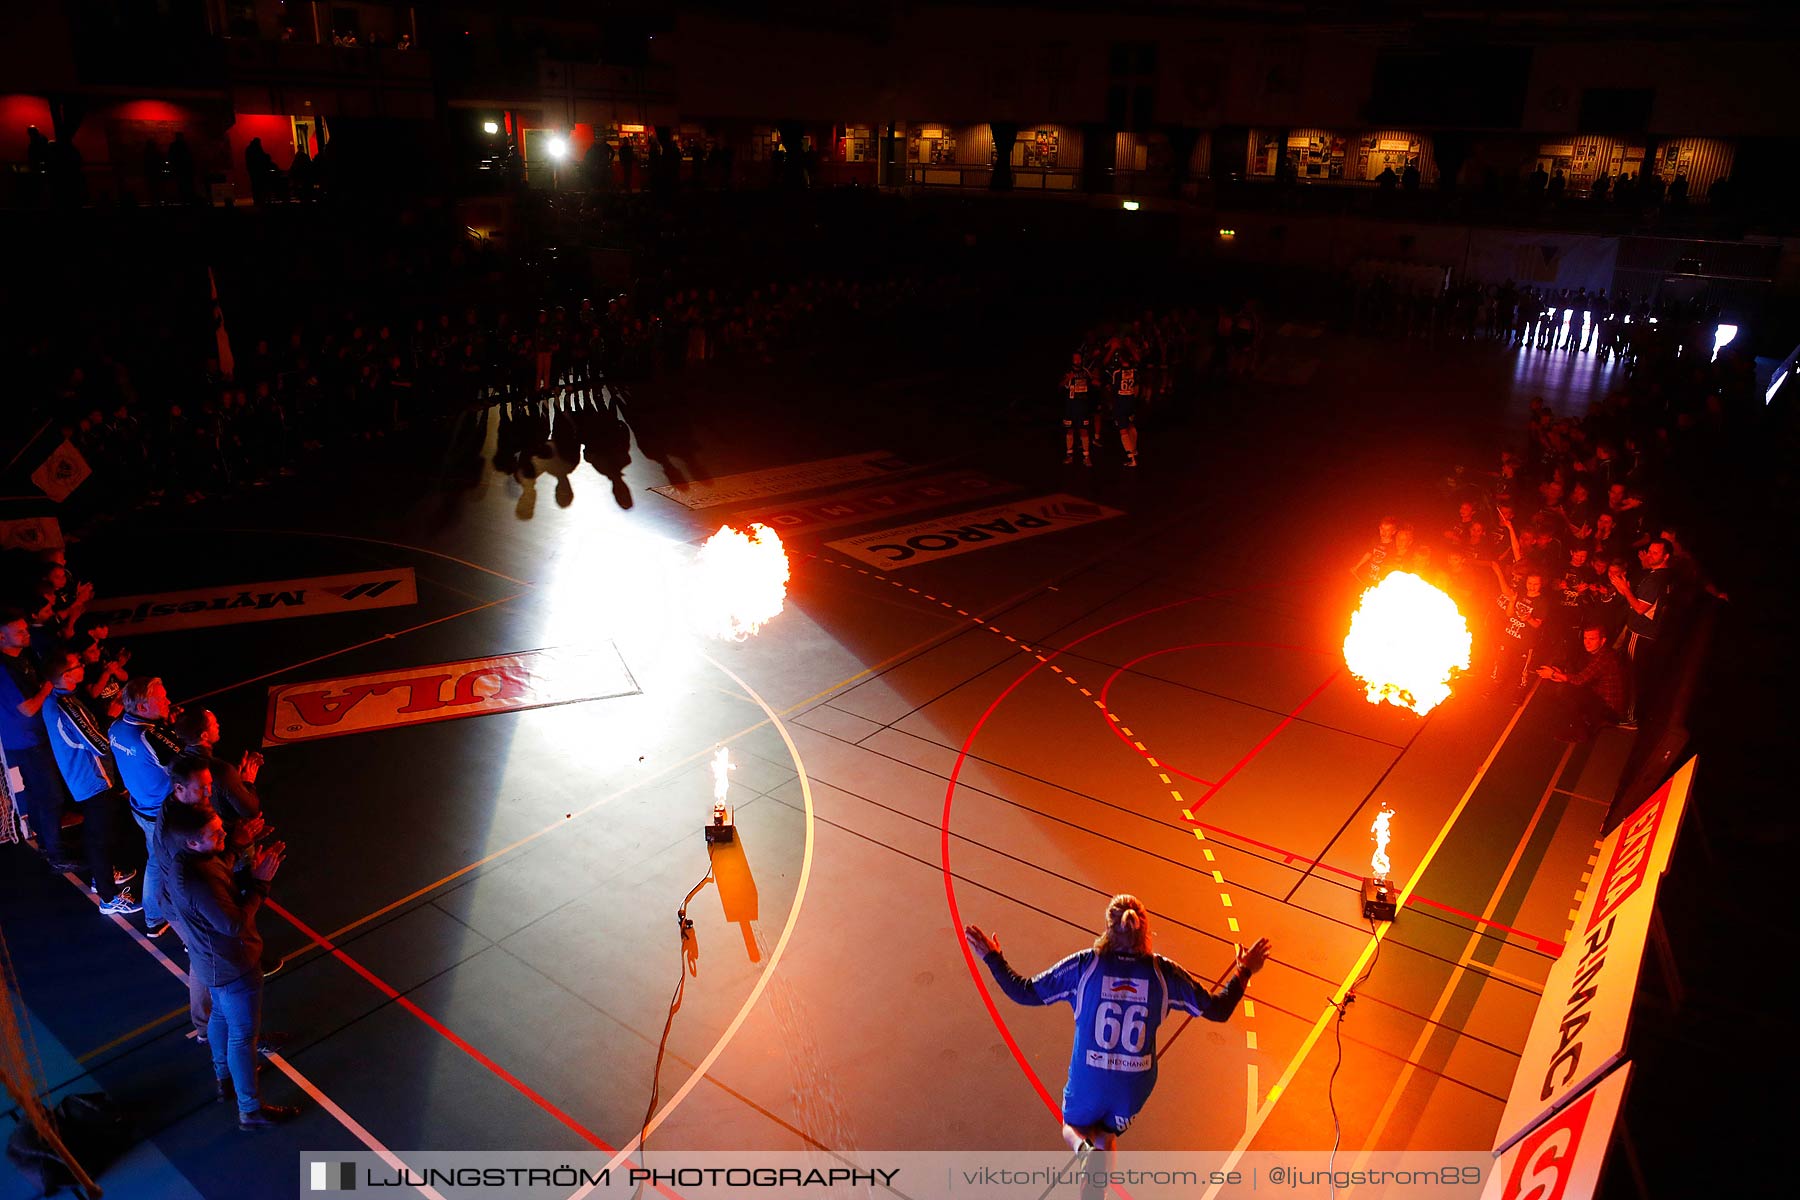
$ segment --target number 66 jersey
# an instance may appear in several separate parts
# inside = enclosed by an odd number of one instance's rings
[[[1181,965],[1159,955],[1102,954],[1090,948],[1072,955],[1029,980],[1016,974],[998,952],[984,958],[1002,991],[1018,1004],[1036,1006],[1068,1002],[1074,1010],[1075,1034],[1063,1100],[1064,1120],[1072,1126],[1107,1125],[1119,1133],[1147,1100],[1156,1082],[1156,1033],[1172,1011],[1220,1022],[1228,1020],[1242,997],[1247,979],[1238,971],[1218,994],[1197,985]]]

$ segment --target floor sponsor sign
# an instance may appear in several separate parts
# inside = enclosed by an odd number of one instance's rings
[[[283,745],[454,719],[637,694],[640,689],[613,643],[607,642],[597,646],[547,648],[455,662],[403,668],[348,677],[281,685],[270,689],[264,745]]]
[[[651,490],[691,509],[703,509],[744,503],[882,477],[910,469],[911,464],[885,452],[879,451],[796,464],[772,469],[655,487]]]
[[[914,524],[826,543],[830,548],[859,561],[889,570],[913,566],[1124,515],[1122,511],[1064,494],[1059,494],[931,519]]]
[[[1495,1151],[1509,1147],[1592,1084],[1625,1055],[1628,1027],[1661,877],[1668,864],[1696,765],[1691,758],[1662,788],[1615,828],[1600,845],[1594,870],[1563,952],[1550,970],[1494,1140]]]
[[[387,570],[216,587],[96,600],[88,606],[88,619],[109,627],[112,638],[168,631],[413,605],[417,602],[416,580],[412,568],[393,568]]]
[[[1616,1122],[1626,1093],[1631,1065],[1625,1062],[1498,1158],[1481,1200],[1590,1200],[1596,1193]]]
[[[812,530],[865,522],[882,517],[917,512],[982,498],[997,497],[1016,490],[1016,486],[973,472],[935,474],[876,487],[864,488],[733,517],[733,522],[754,521],[769,525],[784,536]]]

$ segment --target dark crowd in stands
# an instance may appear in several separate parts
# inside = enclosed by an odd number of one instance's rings
[[[1521,701],[1537,679],[1550,691],[1568,738],[1581,741],[1608,724],[1634,730],[1669,699],[1673,670],[1704,606],[1730,599],[1702,566],[1689,539],[1695,527],[1716,528],[1716,502],[1733,468],[1733,446],[1752,433],[1758,401],[1753,359],[1726,347],[1715,359],[1710,313],[1668,304],[1633,308],[1661,315],[1632,353],[1636,369],[1582,417],[1557,416],[1540,396],[1531,399],[1524,436],[1487,469],[1458,468],[1444,482],[1443,510],[1410,521],[1387,517],[1379,522],[1378,539],[1351,570],[1366,585],[1395,570],[1408,570],[1444,588],[1467,619],[1475,642],[1470,680]],[[1595,347],[1608,345],[1604,326],[1591,330]]]

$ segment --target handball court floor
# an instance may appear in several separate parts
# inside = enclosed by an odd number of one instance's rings
[[[212,1102],[206,1054],[187,1037],[178,940],[145,941],[136,921],[103,922],[87,894],[6,846],[6,932],[50,1084],[60,1092],[105,1090],[129,1109],[145,1139],[101,1181],[124,1196],[287,1194],[302,1149],[631,1149],[639,1135],[672,989],[686,970],[649,1129],[652,1149],[1052,1149],[1070,1029],[1066,1011],[1012,1007],[963,951],[962,922],[997,931],[1014,966],[1033,972],[1090,941],[1111,893],[1135,891],[1153,910],[1159,949],[1210,981],[1243,943],[1269,935],[1275,956],[1229,1025],[1164,1026],[1158,1091],[1124,1143],[1133,1149],[1329,1149],[1332,994],[1367,971],[1341,1032],[1344,1068],[1334,1089],[1346,1149],[1486,1149],[1628,747],[1615,730],[1584,746],[1552,739],[1536,696],[1521,709],[1468,683],[1428,718],[1366,703],[1337,650],[1356,596],[1347,572],[1383,509],[1435,520],[1445,502],[1432,483],[1451,462],[1484,462],[1533,392],[1575,412],[1606,370],[1557,355],[1524,368],[1488,349],[1421,356],[1411,377],[1344,405],[1341,389],[1253,384],[1192,422],[1146,435],[1143,469],[1060,467],[1052,432],[945,440],[898,412],[853,428],[820,418],[773,433],[718,397],[641,397],[625,410],[639,440],[618,484],[552,453],[535,480],[462,468],[501,435],[499,413],[472,418],[422,460],[280,486],[241,504],[126,523],[95,541],[103,596],[410,566],[417,605],[139,637],[138,664],[220,714],[228,754],[260,743],[269,687],[548,647],[615,646],[637,691],[605,699],[269,747],[262,791],[289,854],[260,927],[287,966],[268,983],[263,1024],[290,1037],[263,1077],[266,1098],[306,1104],[293,1126],[247,1139]],[[681,559],[718,525],[857,491],[865,482],[692,511],[649,488],[880,449],[914,464],[901,478],[977,472],[1001,495],[948,510],[1068,494],[1123,514],[929,563],[882,570],[824,543],[937,514],[922,512],[792,533],[787,610],[743,643],[699,639],[676,627]],[[1392,866],[1410,901],[1377,943],[1358,911],[1375,812],[1394,809]],[[1293,339],[1326,377],[1355,378],[1387,353],[1358,339]],[[738,842],[709,859],[710,759],[728,747]],[[684,963],[674,913],[689,901],[696,952]]]

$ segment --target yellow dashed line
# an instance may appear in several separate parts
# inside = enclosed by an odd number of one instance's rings
[[[1156,768],[1161,766],[1160,762],[1152,755],[1148,759],[1148,763],[1151,767]]]
[[[1255,1013],[1254,1001],[1247,998],[1243,1001],[1243,1009],[1246,1017],[1254,1017]]]
[[[1221,893],[1220,898],[1223,906],[1227,908],[1233,907],[1232,901],[1228,894]]]
[[[1223,874],[1221,870],[1215,869],[1212,872],[1213,879],[1217,883],[1222,884],[1225,882]]]
[[[1170,778],[1167,774],[1159,774],[1159,779],[1162,784],[1167,785],[1172,782]]]
[[[1051,670],[1059,674],[1063,674],[1062,667],[1052,664],[1051,666]]]
[[[1179,791],[1172,790],[1171,795],[1177,803],[1185,804],[1185,802]]]
[[[1133,737],[1135,736],[1130,729],[1121,727],[1121,731],[1125,737]],[[1141,750],[1144,749],[1140,742],[1137,747]]]
[[[1203,854],[1208,862],[1212,862],[1216,861],[1214,853],[1208,848],[1203,848]]]
[[[1183,811],[1183,815],[1184,819],[1191,821],[1194,819],[1192,811],[1184,808]]]
[[[1228,918],[1228,926],[1231,932],[1240,932],[1239,924],[1235,916]]]
[[[1105,707],[1104,703],[1097,699],[1092,701],[1096,707],[1104,711]]]
[[[1120,720],[1116,714],[1108,712],[1107,716],[1109,721],[1116,723]]]
[[[1092,694],[1089,690],[1085,688],[1080,688],[1082,696],[1091,696]]]
[[[966,611],[959,608],[955,610],[958,615],[969,616],[970,614]]]
[[[1046,662],[1047,660],[1044,655],[1038,654],[1033,654],[1039,662]]]
[[[1140,741],[1134,741],[1133,744],[1138,751],[1148,753],[1144,744]],[[1121,732],[1126,736],[1130,736],[1130,731],[1122,728]]]
[[[1254,1050],[1258,1049],[1257,1034],[1253,1031],[1246,1030],[1246,1048],[1250,1050]]]
[[[1205,840],[1204,830],[1196,829],[1193,831],[1198,841],[1199,840]]]
[[[920,594],[918,589],[910,587],[906,589],[911,593],[914,594]]]

